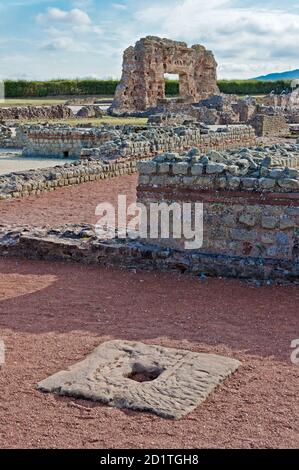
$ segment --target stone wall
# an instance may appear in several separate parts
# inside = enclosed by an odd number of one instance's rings
[[[140,174],[137,192],[139,202],[147,206],[147,221],[149,225],[151,203],[176,202],[203,203],[203,246],[195,251],[197,255],[222,256],[227,258],[231,270],[235,259],[243,259],[245,264],[265,266],[275,260],[277,267],[281,261],[281,267],[288,265],[290,270],[292,265],[299,267],[299,144],[295,145],[275,147],[267,151],[257,148],[233,154],[214,152],[207,156],[202,157],[193,152],[182,157],[175,154],[164,154],[149,162],[140,162],[138,166]],[[170,238],[145,239],[149,243],[162,247],[185,252],[185,237],[176,238],[172,236],[172,221],[170,227]],[[267,269],[263,274],[267,277]]]
[[[254,128],[257,136],[277,136],[282,135],[284,136],[289,134],[290,130],[285,118],[283,115],[276,115],[270,116],[272,115],[257,114],[251,122],[251,124]]]
[[[159,100],[165,99],[165,73],[179,74],[180,88],[180,96],[189,102],[194,102],[218,92],[216,72],[217,64],[211,51],[207,51],[202,45],[195,45],[190,48],[185,43],[149,36],[138,41],[134,47],[130,47],[124,52],[123,63],[123,71],[121,81],[116,90],[115,98],[109,112],[116,114],[133,113],[137,111],[144,111],[149,108],[158,106]]]
[[[82,149],[89,148],[100,147],[103,143],[117,138],[119,136],[114,131],[113,127],[109,129],[103,128],[84,128],[65,126],[38,126],[30,126],[27,131],[27,143],[23,151],[23,156],[40,157],[61,157],[80,158]]]
[[[43,192],[53,191],[61,187],[79,184],[90,181],[97,181],[118,176],[127,175],[136,172],[136,160],[122,162],[117,162],[105,165],[98,161],[92,162],[82,162],[68,163],[64,165],[38,170],[32,170],[12,173],[5,175],[0,175],[0,200],[7,200],[13,198],[17,198],[26,197],[32,195],[37,195]]]
[[[27,141],[27,136],[28,128],[25,126],[18,125],[14,127],[14,129],[8,126],[0,125],[0,147],[3,148],[14,149],[12,148],[22,149],[26,145]]]
[[[133,158],[152,157],[163,151],[184,151],[196,146],[203,152],[209,149],[221,149],[252,145],[255,141],[255,133],[251,127],[241,126],[232,127],[221,132],[207,131],[204,135],[200,127],[191,125],[185,126],[142,127],[136,126],[103,126],[98,128],[88,129],[65,127],[52,127],[34,126],[27,131],[27,142],[23,152],[23,156],[50,157],[65,157],[101,160],[115,160],[119,158]]]
[[[100,147],[95,149],[82,150],[81,154],[81,158],[108,159],[135,157],[153,157],[162,152],[169,151],[181,152],[186,151],[194,147],[198,148],[202,153],[212,149],[221,150],[229,148],[237,148],[252,145],[256,142],[256,138],[253,128],[246,126],[236,126],[216,132],[207,130],[204,134],[199,126],[188,126],[149,128],[141,132],[125,136],[123,138],[108,142]]]
[[[220,254],[174,250],[136,240],[113,238],[115,239],[102,239],[97,237],[93,226],[83,225],[66,226],[49,229],[45,228],[11,227],[0,227],[0,257],[15,256],[29,259],[70,262],[108,266],[119,266],[123,268],[167,271],[192,274],[203,279],[207,276],[233,277],[249,279],[260,279],[268,284],[270,280],[287,281],[298,281],[299,273],[299,265],[298,258],[275,258],[239,256],[231,256]]]

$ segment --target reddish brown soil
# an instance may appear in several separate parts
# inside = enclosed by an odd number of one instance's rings
[[[274,286],[254,288],[236,281],[214,280],[201,281],[195,278],[171,274],[133,272],[72,264],[36,262],[13,259],[0,259],[0,336],[6,344],[6,362],[0,369],[0,447],[47,448],[67,447],[86,448],[134,448],[263,447],[298,447],[298,367],[290,362],[290,341],[299,337],[298,309],[299,297],[298,287]],[[44,394],[36,390],[37,382],[81,359],[103,341],[115,338],[144,341],[150,343],[227,355],[241,360],[243,364],[236,374],[227,380],[211,395],[207,401],[188,416],[178,421],[170,421],[149,414],[116,409],[90,402]],[[49,199],[58,196],[50,194]],[[69,217],[77,215],[75,211]]]
[[[137,175],[132,175],[96,182],[91,182],[73,186],[66,187],[52,192],[44,193],[38,196],[29,196],[31,197],[0,202],[0,224],[10,224],[43,226],[41,225],[57,226],[70,223],[94,223],[98,220],[94,213],[97,205],[102,202],[111,202],[116,208],[117,198],[118,194],[127,195],[127,200],[128,204],[136,200],[136,189]]]

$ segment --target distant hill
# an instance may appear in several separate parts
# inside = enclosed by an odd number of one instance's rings
[[[267,80],[271,81],[280,80],[286,80],[299,79],[299,69],[294,70],[278,73],[272,73],[267,75],[255,77],[254,80]]]

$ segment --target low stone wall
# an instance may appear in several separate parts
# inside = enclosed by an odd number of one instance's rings
[[[25,197],[32,195],[37,195],[43,192],[49,191],[53,191],[58,188],[71,185],[74,185],[90,181],[96,181],[113,177],[132,174],[136,171],[136,160],[130,161],[116,162],[105,165],[100,162],[82,162],[68,163],[64,165],[38,170],[34,170],[11,173],[0,177],[0,200]]]
[[[27,142],[23,152],[23,156],[38,157],[61,157],[80,158],[82,149],[98,147],[104,143],[111,140],[116,139],[118,135],[113,128],[109,129],[103,128],[84,128],[65,126],[37,126],[28,127],[27,136]]]
[[[257,136],[265,137],[270,136],[288,135],[290,131],[288,125],[284,116],[282,115],[273,115],[257,114],[251,122],[251,124],[254,128]]]
[[[8,126],[0,125],[0,147],[10,149],[16,148],[21,149],[26,145],[27,139],[27,130],[26,126],[17,126],[13,129]]]
[[[237,126],[222,130],[222,132],[207,131],[204,133],[199,127],[195,127],[191,126],[163,127],[149,127],[146,131],[109,142],[98,148],[94,149],[84,149],[81,153],[81,158],[92,158],[96,159],[103,158],[117,158],[118,156],[127,157],[153,157],[162,152],[183,152],[195,147],[204,153],[211,149],[220,150],[235,148],[245,147],[256,144],[256,137],[253,128],[246,126]]]
[[[118,158],[133,158],[152,157],[164,151],[184,151],[196,146],[203,152],[212,149],[236,148],[255,144],[255,134],[253,128],[246,126],[240,126],[232,127],[221,132],[208,131],[204,133],[200,128],[192,125],[185,126],[146,127],[134,126],[103,126],[96,128],[85,129],[76,127],[34,126],[28,130],[27,142],[23,152],[23,156],[33,156],[38,157],[42,156],[65,157],[100,160],[114,160]]]
[[[279,259],[262,257],[230,256],[223,254],[183,251],[176,250],[129,239],[101,239],[96,236],[93,225],[78,225],[49,229],[44,228],[34,229],[19,227],[0,227],[0,257],[17,256],[29,259],[70,262],[108,266],[118,266],[130,269],[137,269],[182,272],[202,277],[209,276],[234,277],[246,279],[274,280],[285,281],[298,281],[299,275],[299,264],[298,259]]]

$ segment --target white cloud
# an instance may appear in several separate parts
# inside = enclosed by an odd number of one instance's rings
[[[127,6],[123,4],[117,3],[113,3],[112,6],[114,9],[123,11],[126,10],[127,10]]]
[[[63,37],[58,37],[54,38],[47,43],[42,46],[42,49],[52,51],[61,51],[78,52],[82,51],[83,52],[85,50],[82,44],[79,45],[78,43],[73,40],[73,38],[65,36],[64,37],[62,36]]]
[[[78,8],[75,8],[69,11],[62,10],[58,8],[48,8],[47,12],[39,14],[36,18],[38,22],[64,22],[69,23],[75,25],[90,25],[92,22],[88,14],[84,11]]]
[[[296,11],[287,12],[282,10],[264,9],[255,7],[247,8],[232,6],[231,0],[212,0],[208,2],[201,0],[178,0],[171,3],[167,1],[149,6],[142,6],[135,14],[135,19],[145,31],[149,31],[153,34],[194,43],[201,43],[213,50],[220,65],[219,70],[221,75],[227,77],[237,76],[245,78],[267,71],[280,70],[298,67],[298,58],[299,16]]]

